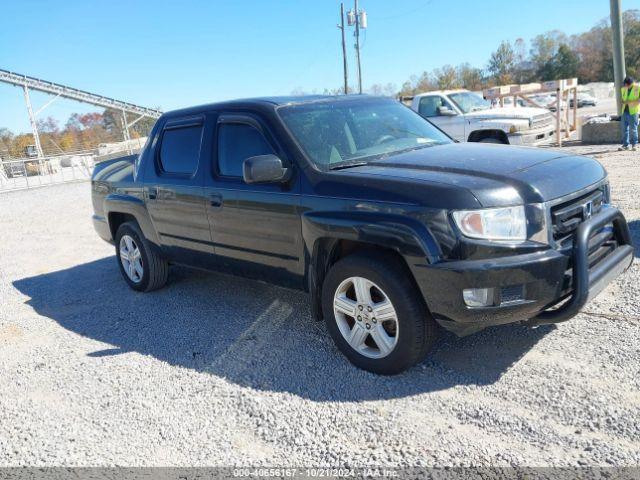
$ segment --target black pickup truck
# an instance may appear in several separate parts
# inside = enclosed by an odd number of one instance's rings
[[[628,226],[620,211],[611,206],[607,173],[596,160],[547,149],[456,143],[426,120],[394,100],[363,96],[244,99],[168,112],[157,121],[141,154],[103,162],[96,167],[92,182],[95,229],[102,238],[115,244],[118,265],[126,282],[135,290],[150,291],[165,285],[171,263],[225,271],[310,292],[313,316],[324,321],[337,346],[356,366],[382,374],[397,373],[420,361],[432,346],[439,326],[463,336],[493,325],[520,322],[533,326],[564,321],[574,316],[583,305],[632,263],[633,253]]]

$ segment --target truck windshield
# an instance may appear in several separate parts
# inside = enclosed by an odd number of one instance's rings
[[[449,94],[450,99],[456,104],[461,111],[465,114],[476,111],[490,109],[491,104],[480,96],[471,92],[459,92],[455,93]]]
[[[326,170],[354,164],[360,164],[389,156],[400,152],[453,142],[450,138],[410,109],[391,99],[367,99],[358,98],[351,100],[327,101],[304,103],[279,107],[278,112],[283,121],[309,158],[321,169]]]

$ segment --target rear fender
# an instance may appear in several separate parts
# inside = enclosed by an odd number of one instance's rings
[[[136,220],[146,239],[159,246],[160,244],[158,236],[149,216],[143,199],[135,196],[119,193],[111,193],[105,197],[104,206],[105,216],[108,220],[111,213],[121,213],[133,216]],[[115,238],[115,232],[113,234]]]

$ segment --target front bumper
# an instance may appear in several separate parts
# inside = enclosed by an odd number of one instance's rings
[[[561,322],[569,319],[632,263],[633,249],[627,224],[621,212],[614,208],[607,208],[581,224],[576,233],[572,251],[568,254],[554,249],[528,254],[482,260],[453,261],[415,267],[413,271],[419,287],[434,318],[445,328],[461,336],[470,334],[490,326],[518,322],[536,325]],[[462,295],[463,289],[492,287],[496,293],[495,306],[485,307],[467,307]],[[612,242],[615,246],[605,256],[599,257],[595,264],[590,260],[593,256],[595,234],[609,224],[613,225]],[[519,294],[516,300],[505,296],[505,292],[514,292],[514,287]]]
[[[544,127],[533,130],[526,130],[521,132],[517,132],[507,135],[510,145],[532,146],[544,144],[548,143],[552,141],[556,132],[555,124],[551,124]]]

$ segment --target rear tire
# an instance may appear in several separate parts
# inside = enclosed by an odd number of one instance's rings
[[[163,258],[157,248],[146,239],[136,223],[132,222],[125,222],[118,228],[115,239],[116,249],[116,257],[122,276],[130,287],[137,291],[149,292],[163,287],[167,282],[169,266],[167,260]]]
[[[387,254],[359,253],[340,259],[329,271],[322,287],[322,300],[323,316],[330,334],[339,349],[355,366],[377,374],[391,375],[400,373],[422,360],[434,344],[438,330],[437,324],[429,313],[416,287],[405,268],[398,264],[398,259]]]

